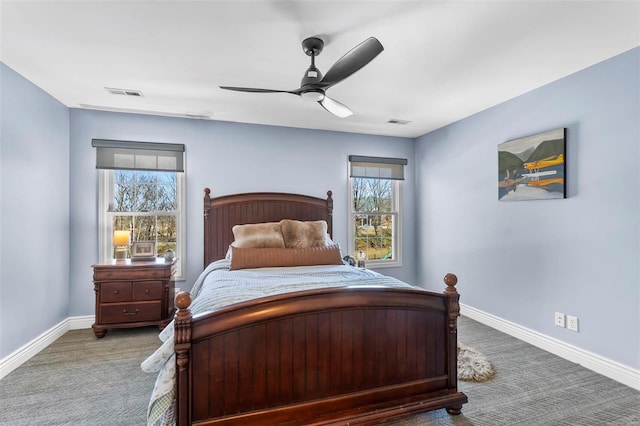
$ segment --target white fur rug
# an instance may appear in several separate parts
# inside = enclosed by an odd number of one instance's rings
[[[494,376],[495,372],[491,363],[487,357],[475,349],[460,343],[458,343],[458,359],[457,363],[458,371],[458,379],[464,381],[469,381],[482,382],[488,380]]]

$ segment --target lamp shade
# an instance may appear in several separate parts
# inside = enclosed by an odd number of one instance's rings
[[[123,230],[115,230],[114,233],[113,239],[113,243],[115,246],[124,245],[129,245],[130,241],[130,235],[129,231]]]

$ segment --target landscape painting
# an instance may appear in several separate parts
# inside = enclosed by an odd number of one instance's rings
[[[565,168],[566,128],[561,128],[523,138],[509,141],[498,145],[498,195],[500,201],[540,200],[545,199],[561,199],[566,197]]]

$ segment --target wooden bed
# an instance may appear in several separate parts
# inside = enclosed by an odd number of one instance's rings
[[[454,287],[458,279],[451,273],[445,277],[446,288],[443,294],[411,289],[341,287],[281,294],[234,305],[214,312],[192,317],[189,308],[191,301],[189,293],[180,293],[176,298],[177,311],[174,338],[177,368],[177,425],[277,425],[373,424],[420,412],[444,408],[451,414],[459,414],[468,397],[457,389],[457,318],[459,314],[459,296]],[[210,198],[210,189],[205,189],[204,206],[204,264],[223,258],[233,238],[232,225],[278,221],[284,218],[300,220],[326,220],[331,235],[333,202],[330,190],[326,199],[283,193],[251,193]]]

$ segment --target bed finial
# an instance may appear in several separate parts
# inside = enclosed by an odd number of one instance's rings
[[[177,310],[182,311],[188,308],[191,304],[192,300],[189,292],[181,292],[176,295],[175,300],[175,306],[179,309]]]
[[[192,302],[191,296],[189,292],[180,292],[175,296],[174,303],[177,309],[174,320],[174,341],[176,345],[190,342],[190,325],[192,317],[191,311],[189,308]]]
[[[447,286],[447,287],[444,293],[447,294],[457,294],[457,292],[455,288],[455,284],[456,286],[458,280],[456,275],[452,273],[447,273],[444,278],[444,282]]]

